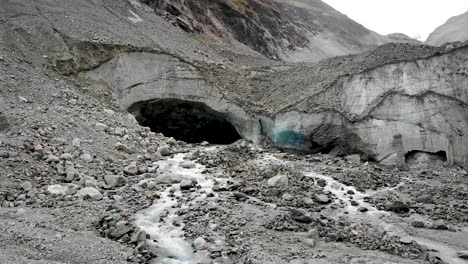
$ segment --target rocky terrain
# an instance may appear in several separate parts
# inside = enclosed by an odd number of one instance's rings
[[[270,58],[293,62],[305,61],[314,62],[325,58],[353,53],[358,53],[391,41],[400,41],[396,39],[391,40],[368,29],[335,10],[320,0],[296,0],[292,1],[272,0],[242,0],[200,1],[194,0],[182,1],[146,0],[142,1],[153,8],[156,12],[164,16],[176,26],[195,35],[197,39],[203,43],[214,46],[232,45],[236,43],[240,43]]]
[[[468,25],[468,12],[451,18],[447,22],[440,26],[433,32],[429,36],[426,42],[427,44],[434,45],[438,46],[448,42],[464,41],[468,41],[468,34],[466,30],[466,26]]]
[[[467,130],[467,43],[450,44],[440,47],[388,44],[364,53],[331,58],[315,63],[293,64],[276,60],[248,45],[226,44],[222,49],[205,44],[197,37],[173,25],[172,15],[154,13],[157,5],[148,5],[135,1],[59,1],[0,1],[0,257],[5,264],[32,263],[436,263],[466,263],[468,256],[468,214]]]

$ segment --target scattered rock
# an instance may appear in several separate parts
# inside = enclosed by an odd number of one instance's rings
[[[292,208],[291,210],[290,208],[291,218],[294,220],[298,222],[305,223],[310,223],[314,220],[304,212],[301,210],[296,209]]]
[[[288,181],[289,183],[288,177],[285,175],[276,175],[268,180],[268,185],[272,187],[279,187],[284,188],[288,186]]]
[[[188,190],[193,187],[194,183],[192,181],[188,180],[184,180],[180,182],[180,189],[183,190]]]
[[[367,212],[368,210],[368,208],[364,207],[359,207],[358,210],[360,212]]]
[[[108,188],[112,188],[119,187],[126,185],[127,181],[127,178],[123,176],[119,175],[108,175],[104,176],[105,183],[106,183]]]
[[[313,196],[314,200],[318,202],[319,203],[323,204],[327,204],[331,201],[330,200],[327,195],[323,194],[319,194],[315,193]]]
[[[106,131],[110,128],[108,126],[102,123],[98,122],[95,124],[95,128],[100,131]]]
[[[90,187],[86,187],[78,191],[77,195],[81,198],[84,199],[91,199],[97,201],[102,199],[103,197],[103,196],[96,188]]]
[[[205,239],[202,237],[197,237],[199,238],[195,239],[193,243],[194,247],[197,251],[204,250],[208,249],[207,243]]]
[[[191,169],[196,167],[195,163],[194,163],[190,161],[184,161],[180,163],[180,167],[187,169]]]

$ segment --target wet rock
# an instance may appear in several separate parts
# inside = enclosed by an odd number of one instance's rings
[[[272,187],[283,187],[283,188],[288,186],[289,181],[287,176],[285,175],[278,175],[273,177],[268,180],[268,185]]]
[[[162,156],[167,156],[171,155],[171,150],[169,146],[167,145],[161,145],[163,146],[158,147],[157,152]]]
[[[399,241],[403,244],[406,244],[407,245],[412,243],[413,241],[414,240],[410,237],[401,237]]]
[[[77,192],[77,194],[80,198],[85,199],[91,199],[97,201],[102,199],[103,197],[103,196],[96,188],[90,187],[86,187]]]
[[[319,194],[315,193],[313,196],[314,200],[318,202],[319,203],[323,204],[327,204],[331,201],[330,200],[327,195],[323,194]]]
[[[363,212],[367,212],[368,210],[368,208],[364,207],[360,207],[359,206],[358,211]]]
[[[206,250],[208,248],[206,240],[202,237],[198,237],[198,238],[194,240],[193,244],[195,249],[198,251],[202,250]]]
[[[180,182],[180,189],[183,190],[188,190],[193,187],[194,183],[192,181],[188,180],[184,180]]]
[[[404,202],[399,200],[396,200],[392,202],[387,202],[385,205],[386,210],[388,211],[392,211],[399,214],[408,213],[410,209],[409,205]]]
[[[291,218],[296,221],[302,223],[310,223],[314,220],[309,216],[304,212],[304,211],[292,208],[293,209],[290,209]]]
[[[457,252],[458,259],[459,258],[468,260],[468,251],[461,251]]]
[[[423,228],[425,227],[425,223],[424,222],[415,220],[416,221],[412,221],[411,225],[414,227],[419,228]]]
[[[127,221],[118,221],[110,234],[110,237],[115,239],[119,239],[120,238],[126,234],[130,233],[133,229],[133,225],[132,227]]]
[[[184,161],[180,163],[180,167],[186,169],[191,169],[196,167],[195,163],[194,163],[190,161]]]

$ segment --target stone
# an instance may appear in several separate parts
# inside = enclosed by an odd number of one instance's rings
[[[357,201],[353,200],[351,200],[351,205],[354,206],[358,206],[359,204]]]
[[[401,237],[399,241],[403,244],[411,244],[413,241],[414,240],[410,237]]]
[[[468,251],[458,251],[457,254],[458,258],[464,259],[468,260]]]
[[[288,201],[294,200],[293,199],[294,197],[290,194],[289,193],[285,193],[282,195],[282,199]]]
[[[290,209],[291,217],[292,219],[298,222],[303,223],[310,223],[314,220],[309,216],[304,212],[304,211],[292,208]]]
[[[167,145],[162,145],[157,148],[157,152],[162,156],[167,156],[171,155],[171,150],[169,146]]]
[[[319,233],[319,231],[318,230],[313,228],[314,229],[311,229],[308,231],[307,236],[308,238],[312,238],[316,240],[318,240],[320,238]]]
[[[323,204],[327,204],[331,201],[330,200],[327,195],[323,194],[319,194],[315,193],[313,196],[314,200],[318,202],[319,203]]]
[[[71,166],[67,168],[65,172],[66,176],[65,182],[71,182],[80,177],[78,170],[76,170],[73,166],[72,168]]]
[[[277,187],[277,188],[281,187],[284,188],[288,186],[289,181],[287,176],[285,175],[276,175],[268,180],[268,185],[272,187]]]
[[[347,162],[357,165],[361,164],[361,159],[359,154],[352,154],[354,155],[349,155],[344,157]]]
[[[412,221],[411,224],[412,226],[417,228],[421,228],[425,227],[425,223],[424,222],[415,220],[416,221]]]
[[[194,162],[188,161],[184,161],[180,163],[180,167],[184,168],[185,169],[192,169],[196,167],[196,164]]]
[[[198,251],[203,250],[209,249],[208,248],[208,246],[206,241],[203,237],[199,237],[193,241],[194,248]]]
[[[316,247],[317,241],[315,239],[311,238],[305,238],[304,240],[303,238],[303,243],[309,246],[310,247],[314,248]]]
[[[188,190],[194,186],[192,185],[194,185],[192,181],[188,180],[182,180],[184,181],[180,182],[180,189],[183,190]]]
[[[449,228],[444,222],[443,220],[437,220],[433,222],[431,226],[432,229],[444,230],[448,230]]]
[[[95,128],[100,131],[106,131],[110,128],[108,126],[100,122],[98,122],[95,124]]]
[[[138,232],[134,232],[130,240],[132,243],[136,243],[141,241],[145,241],[147,238],[147,233],[143,230],[139,230]]]
[[[56,163],[60,161],[60,159],[56,156],[51,154],[49,155],[48,156],[46,160],[47,163]]]
[[[30,181],[26,181],[21,184],[21,188],[25,191],[30,191],[32,188],[32,183]]]
[[[138,170],[137,163],[134,161],[129,164],[131,165],[126,166],[124,169],[124,173],[125,173],[129,175],[136,175],[138,174]]]
[[[110,234],[110,237],[115,239],[119,239],[120,238],[126,234],[130,233],[133,229],[133,227],[126,221],[118,221],[112,230]]]
[[[93,160],[92,156],[88,153],[85,153],[81,155],[80,158],[82,160],[85,162],[89,163],[93,161]]]
[[[76,148],[80,148],[81,144],[81,139],[79,138],[74,138],[72,141],[72,146]]]
[[[302,200],[303,203],[305,207],[314,207],[315,203],[313,199],[309,197],[304,197]]]
[[[79,187],[73,184],[56,184],[54,185],[49,185],[47,188],[47,189],[50,194],[59,195],[72,195],[76,193],[78,188]]]
[[[61,155],[60,158],[62,160],[68,160],[68,161],[73,159],[73,156],[69,153],[65,153]]]
[[[368,210],[368,208],[364,207],[359,207],[358,210],[360,212],[367,212]]]
[[[104,178],[105,182],[109,188],[121,187],[122,186],[126,185],[127,181],[127,178],[123,176],[119,175],[105,175]]]
[[[96,201],[100,200],[104,197],[103,196],[96,188],[90,187],[86,187],[78,191],[77,195],[81,198],[84,199],[90,199]]]

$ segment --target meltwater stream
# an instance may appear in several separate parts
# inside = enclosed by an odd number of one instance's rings
[[[198,264],[211,263],[208,252],[204,251],[195,252],[190,241],[185,238],[183,228],[184,226],[182,222],[178,220],[179,216],[177,214],[178,209],[186,207],[186,205],[178,203],[176,197],[181,197],[182,193],[179,188],[180,184],[174,184],[160,193],[160,197],[155,204],[137,215],[135,223],[155,240],[155,246],[158,247],[158,257],[155,261],[162,264]],[[180,178],[195,181],[204,189],[211,189],[213,182],[207,175],[201,174],[205,167],[196,163],[193,168],[183,168],[180,166],[184,159],[184,154],[177,154],[172,158],[158,162],[160,172],[175,175]],[[201,193],[197,199],[202,199],[207,196]]]
[[[341,210],[341,213],[346,213],[346,217],[350,217],[357,220],[369,223],[375,226],[378,226],[389,233],[412,240],[423,246],[433,251],[432,254],[438,257],[448,264],[468,264],[468,260],[458,258],[457,251],[453,246],[443,242],[408,234],[405,230],[405,224],[396,216],[389,212],[379,210],[373,205],[365,201],[364,197],[395,190],[406,183],[403,181],[395,187],[389,187],[373,191],[361,192],[352,186],[348,186],[328,176],[320,174],[308,169],[307,164],[303,164],[305,169],[304,176],[325,180],[326,184],[324,190],[332,194],[345,205]],[[291,162],[280,159],[270,154],[263,156],[263,162],[290,164]],[[358,206],[352,206],[348,195],[346,195],[348,191],[352,191],[353,200],[358,202]],[[359,205],[365,207],[369,210],[364,213],[358,212]],[[468,228],[460,231],[468,237]]]

